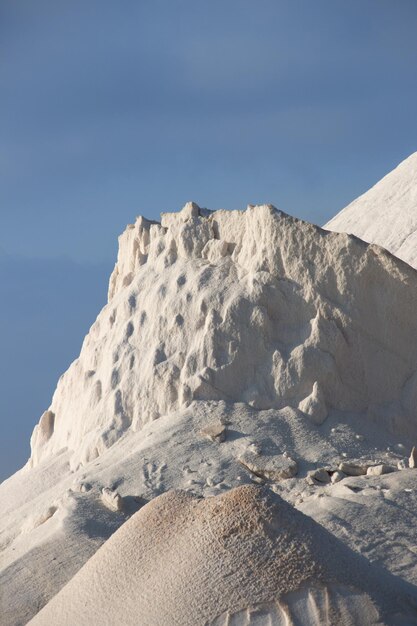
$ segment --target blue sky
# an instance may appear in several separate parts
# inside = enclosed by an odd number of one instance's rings
[[[29,434],[42,411],[48,406],[57,378],[77,354],[84,334],[105,301],[106,283],[117,251],[117,235],[140,213],[155,219],[161,211],[178,209],[190,198],[209,208],[243,208],[248,203],[271,202],[287,212],[321,224],[417,148],[417,3],[413,0],[258,0],[165,0],[83,1],[6,0],[0,3],[0,273],[2,277],[0,411],[0,477],[11,473],[27,458]]]

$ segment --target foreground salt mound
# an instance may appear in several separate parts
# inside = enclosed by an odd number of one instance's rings
[[[329,221],[324,227],[332,231],[351,233],[368,242],[379,244],[414,267],[417,267],[417,152],[409,157],[368,191],[355,200]]]
[[[244,402],[257,409],[305,408],[306,418],[320,424],[332,410],[361,412],[400,433],[417,434],[417,345],[408,339],[417,334],[417,274],[380,248],[367,245],[351,236],[326,232],[319,228],[286,215],[270,206],[251,206],[245,211],[219,211],[211,213],[190,203],[178,214],[163,214],[161,224],[140,218],[121,235],[118,261],[110,281],[109,301],[86,337],[79,357],[59,381],[52,403],[33,432],[31,465],[35,465],[67,448],[71,453],[72,470],[97,458],[128,430],[137,431],[153,419],[184,409],[194,401]]]
[[[308,507],[308,513],[319,520],[351,548],[367,555],[404,580],[417,585],[417,561],[413,550],[417,543],[417,527],[413,516],[417,506],[416,470],[398,471],[387,476],[361,477],[368,488],[346,487],[347,478],[336,484],[312,485],[306,480],[306,471],[325,466],[336,470],[343,459],[356,460],[362,465],[388,464],[395,467],[404,456],[406,440],[398,447],[399,439],[361,418],[330,416],[321,427],[294,408],[257,410],[244,403],[227,403],[223,401],[195,401],[186,409],[149,423],[137,432],[129,431],[97,459],[75,471],[70,470],[71,454],[67,449],[29,470],[20,471],[0,486],[0,587],[6,600],[1,614],[8,626],[26,624],[76,573],[106,539],[146,502],[173,488],[208,497],[220,494],[239,485],[260,481],[298,507]],[[122,507],[114,506],[117,500],[111,493],[122,497]],[[294,459],[299,471],[293,478],[284,478],[294,474]],[[57,511],[46,520],[52,506]],[[395,487],[387,480],[395,477]]]
[[[234,624],[238,626],[265,623],[280,625],[295,624],[311,625],[324,624],[352,625],[417,624],[417,597],[414,589],[374,567],[342,545],[325,530],[277,496],[261,489],[247,486],[232,490],[221,496],[202,500],[180,491],[166,493],[146,506],[113,535],[66,586],[29,624],[36,626],[80,626],[93,624],[159,626],[174,624],[185,626]]]

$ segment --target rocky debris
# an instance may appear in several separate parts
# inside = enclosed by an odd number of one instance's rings
[[[413,447],[409,458],[409,468],[416,468],[417,466],[417,451],[416,447]]]
[[[213,442],[220,443],[225,441],[226,435],[227,430],[225,425],[220,422],[210,424],[205,427],[201,430],[201,435],[206,438]]]
[[[314,382],[311,394],[299,403],[298,409],[306,414],[315,424],[320,425],[326,420],[328,413],[323,393],[319,387],[318,382]]]
[[[213,487],[218,485],[223,482],[223,478],[222,476],[218,474],[214,474],[214,475],[207,476],[206,481],[206,485],[210,487]]]
[[[253,474],[251,476],[251,482],[255,483],[253,484],[264,485],[266,481],[266,479],[260,476]]]
[[[42,513],[42,515],[37,518],[34,523],[34,527],[36,527],[44,523],[54,516],[58,509],[58,507],[54,505],[50,506],[48,509]]]
[[[247,450],[239,457],[238,461],[250,471],[258,477],[273,481],[278,481],[284,479],[290,478],[296,475],[298,471],[297,462],[288,456],[279,454],[265,456],[254,453]]]
[[[408,461],[404,459],[402,459],[398,461],[397,465],[397,469],[399,470],[403,470],[408,468]]]
[[[26,518],[24,523],[22,527],[22,532],[29,532],[35,528],[42,525],[55,515],[59,508],[55,505],[50,505],[47,509],[43,510],[40,514],[36,514],[30,515]]]
[[[312,470],[308,472],[306,479],[309,485],[320,485],[329,484],[331,481],[331,476],[328,470],[323,468],[319,468],[321,469]]]
[[[101,498],[104,504],[110,509],[117,511],[123,511],[123,499],[117,491],[114,491],[106,487],[102,489]]]
[[[341,462],[338,467],[340,471],[349,476],[355,476],[366,475],[368,469],[368,465],[360,465],[343,462]]]
[[[262,454],[262,444],[258,441],[254,441],[250,439],[248,440],[247,451],[248,451],[255,454],[260,455]]]
[[[86,482],[75,481],[72,486],[72,490],[78,492],[85,493],[91,490],[92,487],[90,483]]]
[[[334,471],[331,476],[331,483],[333,484],[339,482],[345,478],[346,478],[346,474],[343,473],[343,472],[336,470],[338,471]]]
[[[378,464],[380,465],[372,466],[368,467],[366,474],[366,475],[371,476],[378,476],[396,471],[395,468],[389,465],[383,464]]]

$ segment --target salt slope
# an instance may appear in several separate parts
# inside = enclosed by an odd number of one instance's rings
[[[417,533],[415,527],[415,512],[417,504],[416,471],[410,469],[399,472],[395,472],[379,477],[348,477],[330,488],[324,487],[304,496],[299,505],[300,510],[309,515],[354,550],[366,557],[370,562],[381,564],[394,574],[417,585]]]
[[[417,151],[400,164],[373,187],[350,204],[329,221],[324,228],[334,231],[351,233],[368,242],[379,244],[414,267],[417,267]]]
[[[370,555],[405,581],[417,584],[417,569],[413,548],[417,543],[417,533],[413,513],[417,507],[416,470],[395,472],[398,488],[387,490],[387,477],[362,478],[374,490],[364,489],[357,494],[348,487],[341,489],[348,479],[339,484],[322,486],[309,485],[305,479],[307,470],[325,466],[334,469],[346,458],[369,464],[387,463],[395,467],[408,447],[408,442],[375,427],[367,420],[350,416],[329,416],[324,424],[318,425],[299,411],[287,407],[281,410],[257,410],[244,403],[226,403],[222,401],[195,401],[186,409],[150,422],[137,432],[129,431],[97,459],[73,472],[69,466],[71,455],[68,449],[29,470],[22,470],[0,485],[0,586],[4,599],[2,614],[7,626],[19,626],[26,623],[70,580],[107,537],[146,502],[174,487],[208,498],[240,485],[260,481],[238,460],[250,453],[253,461],[261,465],[273,454],[277,461],[295,459],[298,466],[297,476],[289,480],[267,481],[269,487],[297,506],[308,506],[308,512],[326,525],[352,548]],[[102,499],[103,488],[115,488],[123,499],[123,511],[116,510]],[[209,425],[227,424],[225,442],[212,441],[202,434]],[[253,459],[254,449],[261,453]],[[360,502],[351,502],[355,494]],[[329,517],[328,512],[339,512]]]
[[[305,626],[323,624],[353,625],[417,624],[417,598],[414,588],[398,581],[349,550],[313,521],[270,492],[246,485],[218,497],[202,500],[180,491],[169,492],[152,501],[118,530],[54,599],[29,623],[34,626],[56,624],[60,626],[122,623],[126,625],[161,626],[178,624],[182,626],[271,623],[282,626],[295,623]]]
[[[345,234],[330,233],[289,216],[270,206],[249,206],[247,210],[207,212],[190,203],[178,214],[163,214],[161,224],[140,218],[121,235],[118,260],[110,281],[109,300],[85,338],[80,356],[60,379],[49,410],[42,417],[32,436],[32,466],[67,448],[72,470],[100,456],[128,430],[137,431],[153,419],[186,408],[193,401],[223,400],[229,403],[243,402],[257,409],[300,407],[314,423],[322,423],[329,411],[354,411],[400,433],[417,435],[417,345],[408,339],[416,335],[417,274],[382,249]]]

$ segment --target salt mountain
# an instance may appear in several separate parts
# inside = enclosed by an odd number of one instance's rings
[[[377,245],[370,245],[350,235],[334,233],[291,217],[270,206],[249,206],[246,211],[209,211],[189,202],[179,214],[163,214],[161,224],[140,218],[121,235],[117,263],[110,280],[109,300],[85,338],[80,356],[60,379],[51,404],[35,428],[31,441],[32,455],[26,466],[0,486],[2,509],[0,559],[5,624],[63,624],[259,624],[264,617],[272,624],[417,624],[417,565],[412,546],[417,546],[415,469],[394,470],[417,439],[417,364],[416,271]],[[143,504],[172,488],[183,490],[161,495],[153,503]],[[240,486],[259,481],[266,487]],[[218,496],[201,502],[195,496]]]

